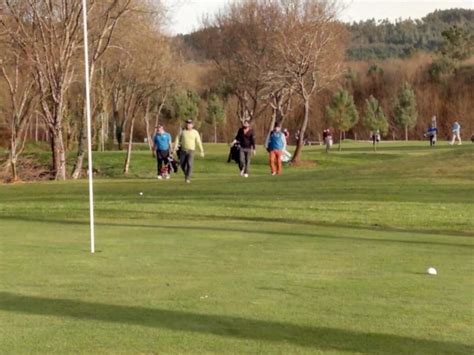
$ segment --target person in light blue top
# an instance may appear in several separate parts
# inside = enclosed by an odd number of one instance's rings
[[[459,146],[460,145],[462,144],[460,132],[461,128],[461,125],[457,121],[453,123],[452,130],[452,135],[453,133],[452,139],[450,143],[452,146],[455,142],[457,138],[458,141]]]
[[[157,128],[157,132],[153,140],[153,154],[157,160],[157,178],[161,180],[162,178],[169,179],[170,177],[169,165],[168,163],[170,155],[172,139],[171,135],[165,131],[163,126],[159,125]]]
[[[267,138],[266,145],[267,150],[269,153],[269,163],[271,170],[271,174],[273,175],[282,174],[282,156],[283,152],[286,148],[286,139],[285,135],[281,130],[281,126],[277,123],[274,129]]]

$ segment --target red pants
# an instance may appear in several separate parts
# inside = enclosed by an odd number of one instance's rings
[[[272,173],[281,174],[282,172],[282,153],[284,153],[280,150],[273,150],[271,151],[270,152],[269,159],[269,163],[271,170]]]

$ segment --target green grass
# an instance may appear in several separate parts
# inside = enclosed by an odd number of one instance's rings
[[[303,159],[317,162],[315,167],[286,168],[282,177],[269,177],[265,151],[259,150],[250,179],[239,178],[234,164],[225,164],[227,147],[209,144],[205,161],[197,158],[195,177],[190,186],[183,183],[181,174],[166,182],[154,180],[154,161],[147,151],[134,152],[129,178],[122,178],[123,152],[96,153],[94,162],[101,175],[96,181],[97,254],[89,255],[87,185],[85,181],[0,185],[0,353],[110,353],[257,353],[280,354],[310,353],[433,354],[471,354],[474,350],[474,151],[473,146],[427,148],[425,143],[383,143],[376,154],[368,144],[348,143],[343,151],[324,154],[319,146],[306,149]],[[425,274],[429,265],[439,269],[436,278]]]

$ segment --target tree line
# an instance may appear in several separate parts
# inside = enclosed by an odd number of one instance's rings
[[[165,30],[167,9],[157,0],[88,0],[91,49],[90,72],[93,95],[93,130],[94,150],[125,149],[123,170],[126,175],[131,165],[133,142],[147,142],[149,150],[158,122],[164,123],[173,134],[178,133],[183,120],[193,119],[207,141],[231,141],[238,126],[245,120],[251,121],[261,143],[277,121],[299,135],[289,141],[295,145],[294,164],[300,161],[302,148],[306,140],[320,140],[322,128],[331,128],[341,137],[363,138],[376,129],[392,139],[419,137],[433,113],[439,115],[440,132],[447,132],[451,117],[456,117],[464,126],[473,124],[469,108],[472,98],[473,69],[469,61],[472,55],[472,36],[457,27],[450,27],[441,33],[443,43],[435,57],[420,56],[409,60],[352,62],[347,60],[347,51],[351,44],[349,25],[339,22],[338,1],[304,0],[245,0],[231,2],[219,12],[206,18],[201,29],[189,36],[170,37]],[[51,153],[50,177],[55,179],[78,178],[84,173],[85,130],[81,11],[81,3],[50,0],[40,2],[1,0],[0,28],[0,137],[9,154],[3,165],[15,181],[18,177],[18,162],[31,141],[43,141],[49,145]]]
[[[474,28],[474,11],[469,9],[453,9],[449,10],[439,10],[429,14],[421,19],[414,19],[400,20],[393,22],[386,20],[381,20],[377,21],[373,19],[369,20],[356,22],[347,25],[352,37],[347,53],[348,59],[357,60],[384,59],[394,57],[400,57],[404,58],[409,57],[420,51],[433,52],[438,51],[443,44],[444,40],[442,33],[452,27],[456,27],[459,30],[472,35]]]

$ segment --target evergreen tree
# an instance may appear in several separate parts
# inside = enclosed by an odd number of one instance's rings
[[[217,126],[225,122],[226,117],[225,108],[221,100],[216,94],[212,94],[209,99],[207,109],[206,122],[214,127],[214,142],[217,143]]]
[[[394,120],[397,125],[405,129],[405,140],[408,141],[408,129],[415,127],[418,116],[415,93],[409,84],[405,81],[397,98],[394,109]]]
[[[474,36],[470,31],[460,28],[456,26],[451,26],[448,30],[441,32],[444,40],[441,50],[442,55],[451,59],[455,61],[461,61],[467,59],[472,55],[474,48]]]
[[[386,117],[377,99],[370,95],[370,99],[366,99],[365,111],[364,115],[362,119],[363,125],[367,128],[372,131],[373,134],[386,134],[388,130],[388,122]],[[374,144],[374,150],[376,150],[376,144]]]
[[[332,99],[330,104],[327,108],[327,115],[330,121],[335,128],[339,130],[339,150],[341,150],[342,133],[346,131],[353,127],[358,121],[359,117],[357,110],[354,103],[353,97],[345,90],[340,90],[335,93]]]
[[[194,120],[198,117],[199,111],[199,106],[200,98],[198,94],[190,90],[176,94],[173,98],[173,106],[175,117],[180,119],[184,121],[189,120]]]
[[[438,79],[442,74],[449,75],[453,74],[459,67],[461,62],[469,58],[472,54],[474,50],[474,35],[472,34],[472,30],[463,29],[456,26],[453,26],[442,32],[443,42],[440,51],[441,56],[433,62],[429,72],[431,76]]]

